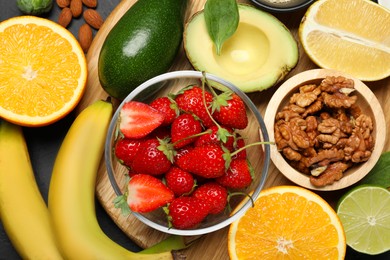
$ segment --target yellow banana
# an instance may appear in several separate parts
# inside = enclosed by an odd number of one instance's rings
[[[54,233],[51,226],[50,221],[49,212],[36,183],[25,139],[21,127],[0,119],[0,217],[6,232],[11,242],[20,256],[24,259],[63,259],[55,243]]]
[[[141,254],[129,251],[111,240],[101,229],[96,218],[95,209],[95,183],[99,165],[104,151],[104,143],[112,113],[112,104],[104,101],[97,101],[84,109],[77,117],[71,126],[61,145],[55,161],[49,188],[49,209],[52,219],[59,246],[66,259],[113,259],[117,260],[124,259],[172,259],[172,252],[166,252],[151,254]]]

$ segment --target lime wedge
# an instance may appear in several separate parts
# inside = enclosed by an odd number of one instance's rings
[[[350,191],[341,198],[338,205],[337,212],[345,231],[347,245],[359,252],[371,255],[379,254],[390,250],[390,191],[382,187],[363,185],[355,188]]]

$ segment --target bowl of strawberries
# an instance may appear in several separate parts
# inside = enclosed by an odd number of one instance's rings
[[[270,163],[270,144],[265,124],[257,108],[247,95],[232,84],[214,75],[197,71],[184,70],[165,73],[146,81],[130,93],[119,105],[114,114],[109,128],[105,145],[105,157],[108,177],[116,194],[115,205],[124,215],[131,214],[147,225],[165,233],[190,236],[209,233],[227,226],[242,215],[251,206],[264,186]]]

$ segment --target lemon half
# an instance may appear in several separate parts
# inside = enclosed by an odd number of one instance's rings
[[[310,6],[302,20],[299,29],[299,37],[304,49],[313,62],[322,68],[339,70],[364,81],[373,81],[385,78],[390,75],[390,10],[387,9],[371,1],[365,0],[319,0]]]

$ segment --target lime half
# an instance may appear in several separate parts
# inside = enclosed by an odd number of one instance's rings
[[[362,253],[373,255],[379,254],[390,250],[390,191],[382,187],[363,185],[355,188],[350,191],[341,198],[338,205],[337,212],[345,231],[347,244],[348,245],[355,250]]]

